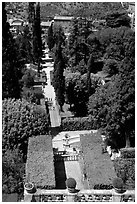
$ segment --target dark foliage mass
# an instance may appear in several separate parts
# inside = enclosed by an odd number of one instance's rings
[[[129,158],[123,159],[125,158],[120,158],[114,161],[114,166],[117,176],[121,178],[126,186],[127,189],[135,189],[135,159],[133,158]]]
[[[2,5],[2,12],[3,16],[2,21],[2,97],[5,98],[11,97],[18,98],[20,97],[21,87],[19,81],[21,79],[22,75],[22,71],[24,64],[22,61],[22,60],[18,54],[18,48],[15,43],[15,41],[12,36],[9,29],[9,24],[7,21],[7,19],[5,7],[5,2],[3,2]]]

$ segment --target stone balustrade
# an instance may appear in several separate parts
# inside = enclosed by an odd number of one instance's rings
[[[78,161],[78,156],[79,158],[78,154],[69,155],[65,154],[66,155],[61,154],[63,155],[54,155],[54,160],[55,162],[62,161]]]
[[[116,193],[114,189],[110,190],[85,190],[77,191],[74,193],[69,193],[69,191],[67,189],[63,190],[47,190],[37,189],[36,193],[30,194],[25,191],[24,192],[24,202],[135,202],[135,190],[128,190],[125,192],[120,194]]]

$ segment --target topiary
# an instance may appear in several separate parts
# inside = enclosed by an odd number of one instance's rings
[[[123,193],[124,191],[124,184],[122,179],[118,177],[116,178],[114,178],[113,181],[113,186],[117,193]]]
[[[66,181],[66,186],[69,188],[75,188],[76,187],[76,183],[75,179],[71,178],[68,178]]]

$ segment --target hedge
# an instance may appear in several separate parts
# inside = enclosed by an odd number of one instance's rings
[[[72,118],[67,118],[63,119],[61,124],[62,130],[63,131],[69,131],[84,130],[89,130],[94,129],[94,120],[88,117],[81,117],[83,118],[79,117],[78,118],[76,117]]]
[[[42,135],[40,136],[29,138],[28,149],[27,159],[26,168],[26,181],[33,182],[36,186],[37,188],[46,189],[51,189],[55,188],[55,181],[54,168],[53,157],[52,140],[51,136],[46,135]]]
[[[128,159],[120,158],[116,158],[118,159],[114,160],[114,165],[115,171],[118,177],[122,178],[122,179],[124,182],[128,190],[129,189],[135,189],[135,158],[126,158]]]
[[[121,154],[121,158],[125,159],[126,158],[135,158],[135,148],[122,148],[121,150],[120,148]]]
[[[112,163],[108,154],[102,154],[101,144],[102,138],[101,140],[101,136],[98,131],[97,133],[86,134],[80,135],[81,150],[82,158],[83,156],[84,166],[82,170],[83,174],[87,174],[86,175],[90,189],[93,189],[95,185],[101,185],[99,184],[108,185],[106,186],[111,185],[113,180],[116,176],[113,166],[113,163]],[[83,167],[83,164],[79,166]]]

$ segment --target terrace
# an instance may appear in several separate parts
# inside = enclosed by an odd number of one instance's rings
[[[80,186],[76,177],[80,172],[76,166],[80,164],[80,168],[82,169],[81,162],[81,157],[82,155],[77,152],[69,153],[67,149],[63,151],[53,149],[52,145],[51,136],[39,136],[34,138],[30,138],[28,150],[28,156],[26,168],[27,168],[26,174],[27,178],[29,174],[29,181],[33,183],[34,181],[34,187],[35,191],[28,191],[25,187],[24,192],[24,202],[135,202],[135,190],[126,190],[119,192],[114,188],[107,190],[101,190],[93,189],[93,185],[95,181],[96,174],[102,170],[101,167],[100,162],[104,155],[99,156],[98,152],[95,150],[98,149],[101,151],[101,146],[99,146],[100,140],[99,136],[96,132],[92,134],[80,134],[80,139],[82,147],[84,144],[84,149],[82,149],[85,155],[83,159],[84,161],[87,160],[87,182],[88,184],[86,189],[84,185]],[[67,186],[66,180],[68,176],[67,173],[71,174],[70,171],[72,165],[75,169],[76,186],[72,187]],[[98,178],[103,184],[106,179],[108,185],[113,183],[111,179],[114,175],[112,171],[111,175],[107,173],[109,176],[104,178],[105,172],[103,176],[99,175]],[[94,164],[95,169],[91,164],[91,160],[96,160],[94,159],[98,160]],[[89,155],[89,149],[97,152],[94,154]],[[106,162],[106,158],[103,163],[111,167],[110,163],[108,165],[109,159]],[[69,166],[69,172],[67,172],[66,166]],[[81,184],[85,178],[81,177]],[[104,172],[107,167],[104,166]],[[87,145],[92,142],[92,145]]]

